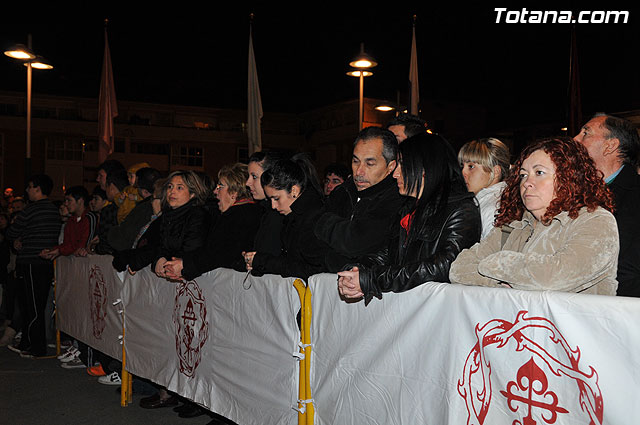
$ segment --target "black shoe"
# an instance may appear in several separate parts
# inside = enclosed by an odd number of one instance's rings
[[[172,410],[177,413],[181,413],[182,412],[191,409],[190,403],[186,402],[185,401],[182,405],[174,407]]]
[[[204,409],[193,403],[189,403],[184,405],[185,409],[181,409],[181,410],[178,416],[181,418],[192,418],[200,416],[205,414],[206,412]]]
[[[151,409],[174,406],[178,404],[178,400],[176,396],[171,396],[165,400],[161,399],[159,393],[154,395],[141,399],[139,405],[143,408],[147,409]]]
[[[237,425],[237,424],[229,419],[225,418],[225,417],[214,412],[211,412],[210,415],[213,419],[205,425]]]

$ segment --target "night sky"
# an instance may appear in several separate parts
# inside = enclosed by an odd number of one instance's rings
[[[109,6],[62,6],[30,14],[30,18],[14,18],[7,12],[0,17],[0,47],[26,42],[27,33],[32,33],[34,50],[54,63],[55,70],[34,72],[34,93],[97,97],[103,56],[103,18],[110,18],[108,29],[117,99],[122,100],[246,109],[247,63],[249,13],[254,11],[254,43],[264,111],[300,112],[357,97],[357,79],[345,75],[350,60],[358,53],[362,41],[366,51],[380,62],[373,75],[365,80],[365,96],[395,100],[398,89],[406,96],[409,69],[412,15],[417,14],[416,24],[421,100],[468,102],[488,108],[488,129],[510,127],[564,119],[566,112],[571,24],[496,24],[495,7],[506,7],[510,10],[563,10],[572,8],[572,2],[554,2],[550,8],[539,2],[484,2],[467,7],[459,3],[416,2],[421,6],[398,6],[399,2],[386,2],[381,6],[368,5],[366,11],[358,12],[354,3],[308,3],[303,7],[282,7],[279,2],[256,2],[251,6],[202,7],[202,3],[183,1],[163,7],[157,3],[125,8]],[[639,17],[632,8],[628,24],[580,24],[577,28],[583,114],[640,109],[640,84],[637,47],[640,40]],[[3,55],[0,59],[0,89],[25,91],[25,68]],[[630,10],[620,2],[599,3],[599,7],[588,7],[578,2],[580,9]]]

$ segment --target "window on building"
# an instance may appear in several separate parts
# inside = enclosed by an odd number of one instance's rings
[[[47,146],[47,159],[54,160],[77,161],[82,161],[83,154],[82,147],[83,142],[81,138],[71,138],[53,137],[51,138],[47,138],[46,142]]]
[[[204,155],[204,151],[201,146],[185,145],[177,145],[172,147],[171,161],[172,165],[184,166],[201,167],[203,166]]]
[[[58,119],[65,120],[78,120],[79,118],[79,114],[77,109],[65,108],[60,108],[58,111]]]
[[[0,115],[18,116],[18,105],[16,104],[0,104]]]
[[[57,117],[56,110],[55,108],[36,107],[32,109],[32,117],[35,118],[51,118],[55,119]]]
[[[154,143],[136,142],[131,142],[130,147],[131,153],[143,154],[164,155],[169,155],[169,145],[167,144]]]

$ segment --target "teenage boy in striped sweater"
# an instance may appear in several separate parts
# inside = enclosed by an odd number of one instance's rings
[[[58,209],[48,198],[54,184],[49,176],[40,174],[30,178],[26,190],[30,203],[16,217],[14,222],[7,231],[7,236],[17,252],[16,269],[19,278],[23,280],[19,294],[24,316],[21,343],[16,347],[9,347],[18,352],[24,357],[31,358],[46,355],[45,317],[44,312],[50,287],[53,277],[53,266],[51,261],[38,256],[43,249],[57,245],[61,225],[61,221]]]

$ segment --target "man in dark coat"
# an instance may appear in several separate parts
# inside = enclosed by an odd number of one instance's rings
[[[615,205],[614,215],[616,219],[618,227],[620,246],[617,277],[618,283],[617,296],[627,296],[640,297],[640,227],[637,222],[640,210],[640,177],[637,172],[640,158],[640,142],[637,130],[631,122],[620,118],[603,114],[597,114],[583,126],[580,133],[573,138],[586,147],[597,168],[602,172],[606,182],[614,195]]]
[[[315,227],[316,236],[331,247],[325,261],[327,270],[334,272],[341,270],[344,265],[352,263],[359,258],[376,252],[384,247],[390,236],[390,230],[403,201],[398,192],[397,184],[392,174],[396,167],[397,143],[395,136],[388,130],[376,127],[368,127],[359,133],[354,144],[352,163],[352,178],[336,188],[328,198]]]

